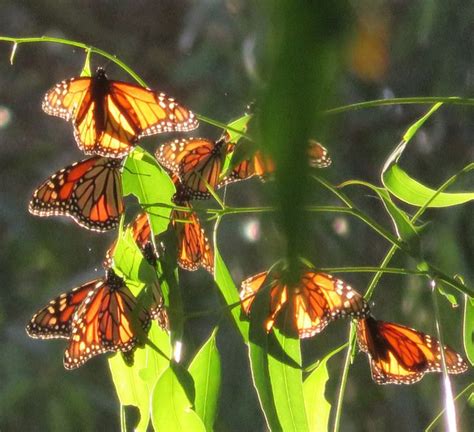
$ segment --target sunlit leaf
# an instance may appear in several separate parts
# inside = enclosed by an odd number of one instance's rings
[[[392,165],[383,175],[383,180],[384,184],[391,193],[399,199],[409,204],[420,207],[426,204],[432,198],[436,191],[422,184],[408,175],[406,172],[397,165]],[[458,205],[474,200],[474,192],[456,193],[449,193],[441,192],[430,203],[427,207],[446,207]]]
[[[276,358],[272,355],[268,355],[268,367],[275,405],[279,420],[284,431],[304,432],[309,430],[308,427],[303,394],[302,371],[300,367],[295,367],[295,364],[288,364],[281,358]],[[286,330],[281,331],[275,328],[273,332],[284,353],[289,356],[297,366],[301,364],[300,340],[283,334]]]
[[[247,125],[250,120],[253,116],[250,114],[244,114],[243,116],[229,123],[228,126],[234,130],[227,129],[226,131],[229,136],[229,141],[234,144],[237,144],[240,139],[242,138],[242,134],[245,134],[247,130]],[[229,170],[234,163],[230,163],[233,159],[234,152],[226,153],[226,157],[221,171],[221,178],[225,177],[228,173]],[[242,132],[240,133],[236,132],[237,130]]]
[[[252,379],[268,426],[272,432],[279,431],[284,431],[280,423],[277,412],[270,378],[268,362],[269,361],[268,352],[268,336],[263,325],[264,318],[268,313],[268,294],[266,297],[262,291],[261,295],[256,296],[252,306],[250,321],[249,336],[249,340],[248,344]]]
[[[122,405],[129,405],[136,406],[140,412],[140,419],[136,429],[139,432],[146,432],[150,417],[150,404],[152,392],[156,382],[162,373],[168,366],[168,361],[148,345],[143,348],[136,350],[134,354],[134,361],[133,366],[127,366],[119,353],[109,359],[109,365],[116,390],[119,400]],[[153,323],[148,335],[149,339],[159,348],[169,356],[171,352],[168,335],[155,323]]]
[[[92,74],[91,73],[90,61],[91,51],[92,50],[88,49],[86,51],[86,57],[84,65],[80,75],[82,77],[91,77]]]
[[[176,190],[174,185],[169,176],[159,165],[152,155],[147,152],[140,147],[136,147],[128,156],[123,170],[122,179],[123,191],[124,195],[133,194],[146,209],[149,215],[152,229],[155,236],[166,230],[169,223],[169,218],[173,204],[171,200]],[[149,206],[153,204],[158,204],[160,205]]]
[[[233,320],[241,335],[245,342],[248,342],[248,333],[249,325],[247,321],[241,320],[241,307],[235,304],[240,302],[238,291],[228,269],[219,252],[215,243],[214,245],[215,267],[215,281],[227,305],[234,305],[231,311],[231,313],[234,319]]]
[[[189,368],[189,372],[193,378],[195,387],[195,410],[205,424],[207,431],[212,431],[214,422],[216,417],[221,380],[221,369],[220,356],[216,344],[216,328],[213,332],[208,340],[201,348],[194,358]]]
[[[184,374],[182,370],[178,370],[178,366],[170,365],[162,374],[155,386],[152,397],[152,422],[155,432],[206,432],[205,425],[193,409],[193,404],[190,398],[188,387],[193,384],[187,381],[191,378]]]
[[[465,296],[464,321],[463,336],[465,352],[470,363],[474,366],[474,299],[467,296]]]
[[[329,419],[331,404],[326,400],[325,395],[326,385],[329,378],[327,366],[328,360],[343,349],[346,345],[343,345],[330,353],[319,362],[317,366],[304,381],[303,385],[304,399],[309,428],[310,432],[320,432],[328,430]]]

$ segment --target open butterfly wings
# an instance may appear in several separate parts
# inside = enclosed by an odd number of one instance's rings
[[[370,316],[358,322],[357,331],[357,338],[360,349],[369,355],[372,377],[377,384],[411,384],[421,380],[426,372],[442,372],[440,345],[437,339],[421,332],[398,324],[376,320]],[[465,372],[468,367],[462,356],[446,345],[444,351],[448,373],[457,374]]]
[[[144,307],[139,304],[122,279],[109,270],[105,279],[98,282],[79,307],[73,317],[70,341],[64,355],[64,365],[66,369],[73,369],[78,367],[94,356],[109,351],[128,351],[134,348],[138,341],[139,327],[145,332],[150,328],[150,316]]]
[[[345,316],[360,318],[368,315],[369,311],[368,306],[361,295],[355,291],[343,281],[327,274],[309,270],[303,273],[299,282],[293,286],[287,286],[278,275],[270,281],[270,308],[269,315],[265,321],[265,327],[267,331],[271,330],[284,308],[289,315],[292,329],[301,339],[311,337],[320,332],[332,321]],[[251,277],[243,282],[240,296],[242,301],[242,306],[245,313],[249,314],[255,295],[262,287],[263,282],[268,279],[267,271]]]
[[[46,180],[40,187],[35,190],[29,205],[29,210],[33,215],[44,216],[60,215],[71,217],[81,226],[94,231],[107,231],[117,227],[124,209],[122,197],[121,174],[121,160],[104,158],[96,156],[73,164],[59,171]]]
[[[103,69],[99,69],[93,77],[82,77],[72,78],[61,82],[46,93],[42,106],[44,111],[48,114],[60,117],[68,121],[72,119],[74,127],[74,135],[79,148],[87,154],[95,154],[107,157],[119,158],[128,154],[140,137],[166,132],[194,130],[199,124],[193,113],[162,93],[157,93],[149,89],[134,84],[108,80]]]
[[[32,318],[30,322],[26,327],[26,331],[30,337],[42,339],[63,338],[69,338],[71,334],[71,327],[73,315],[77,309],[100,280],[100,279],[89,282],[66,293],[60,295],[43,308],[38,311]]]

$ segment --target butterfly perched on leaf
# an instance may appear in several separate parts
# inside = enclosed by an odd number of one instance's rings
[[[161,145],[155,153],[156,158],[162,166],[177,176],[182,186],[182,193],[186,195],[189,199],[209,199],[211,195],[208,188],[214,189],[217,187],[225,158],[228,150],[228,144],[223,138],[216,141],[200,138],[186,138],[182,139],[177,139]]]
[[[147,213],[145,212],[140,212],[129,226],[130,230],[131,228],[133,238],[139,248],[142,252],[145,258],[150,265],[155,266],[157,259],[157,253],[151,237],[151,229]],[[115,250],[117,244],[117,240],[115,240],[106,252],[106,256],[102,265],[106,268],[112,267],[112,263]]]
[[[68,121],[72,120],[75,138],[79,148],[87,154],[95,154],[106,157],[121,158],[129,153],[140,137],[166,132],[194,130],[199,124],[193,113],[166,95],[132,83],[109,80],[103,68],[99,68],[93,77],[80,76],[65,80],[56,85],[45,94],[42,107],[47,114],[63,118]]]
[[[246,315],[250,315],[253,303],[258,292],[267,286],[269,290],[269,314],[264,321],[265,331],[270,332],[274,325],[278,324],[286,313],[287,331],[301,338],[311,337],[320,332],[332,321],[342,317],[350,317],[359,318],[367,316],[369,312],[368,305],[360,294],[343,281],[328,274],[306,269],[302,273],[297,283],[290,284],[285,281],[283,275],[276,272],[262,272],[250,277],[242,282],[240,296],[243,311]]]
[[[422,379],[426,372],[442,372],[440,344],[436,338],[421,332],[396,323],[381,321],[369,316],[364,319],[359,320],[357,327],[357,338],[360,350],[368,354],[372,377],[377,384],[412,384]],[[468,366],[464,359],[450,347],[444,346],[444,352],[447,371],[451,374],[457,374],[465,372]]]
[[[82,227],[96,231],[107,231],[117,227],[120,217],[124,210],[122,195],[121,174],[121,160],[95,156],[73,164],[55,173],[45,181],[34,191],[33,196],[29,204],[30,213],[40,216],[62,215],[71,217]]]

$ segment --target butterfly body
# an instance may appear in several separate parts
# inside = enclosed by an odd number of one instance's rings
[[[79,148],[87,154],[95,154],[106,157],[120,158],[128,154],[141,137],[164,132],[187,131],[194,129],[198,126],[198,122],[193,113],[162,93],[157,93],[150,89],[126,82],[109,80],[106,75],[104,69],[99,68],[93,77],[76,77],[61,82],[47,92],[44,98],[42,108],[48,114],[60,117],[68,121],[72,120],[74,128],[74,135]]]

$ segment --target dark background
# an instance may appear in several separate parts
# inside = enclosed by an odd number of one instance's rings
[[[35,218],[26,211],[31,192],[47,175],[82,157],[73,140],[71,125],[41,113],[42,94],[58,81],[79,74],[85,57],[81,50],[54,44],[21,45],[12,67],[9,63],[11,44],[0,42],[0,431],[35,430],[119,430],[119,407],[104,356],[71,373],[62,369],[63,342],[34,341],[28,338],[23,328],[35,311],[57,294],[95,277],[113,234],[100,235],[80,229],[68,220]],[[260,65],[268,21],[265,11],[248,0],[210,1],[53,1],[43,0],[17,1],[0,0],[0,34],[11,36],[57,36],[88,43],[117,55],[145,79],[148,85],[174,96],[199,113],[224,122],[240,116],[267,78]],[[431,96],[472,96],[474,87],[473,61],[474,3],[465,1],[433,2],[405,0],[356,2],[348,23],[344,70],[334,90],[337,105],[386,97]],[[358,354],[350,373],[341,428],[345,431],[422,430],[439,411],[442,403],[439,375],[430,375],[414,386],[377,386],[371,382],[366,357]],[[335,162],[326,175],[334,184],[354,177],[377,183],[382,164],[409,124],[428,109],[420,106],[391,106],[328,117],[328,130],[325,142]],[[405,169],[434,188],[473,159],[474,114],[470,107],[444,106],[418,134],[401,162]],[[218,340],[223,362],[223,382],[216,431],[265,430],[265,424],[250,380],[247,354],[231,326],[223,320]],[[311,238],[311,260],[319,266],[378,265],[389,245],[355,219],[317,214],[307,235]],[[272,264],[281,254],[278,227],[271,216],[229,216],[220,226],[219,246],[236,282]],[[474,243],[473,206],[428,211],[423,219],[429,222],[422,241],[425,255],[445,271],[464,275],[468,284],[473,280]],[[433,308],[426,280],[404,276],[385,276],[374,297],[374,313],[382,319],[395,320],[434,334]],[[182,274],[182,288],[190,311],[218,308],[216,289],[206,271]],[[337,322],[319,336],[304,343],[305,359],[314,361],[345,341],[347,322]],[[226,201],[235,206],[271,205],[266,195],[267,186],[254,181],[229,187]],[[455,349],[462,350],[461,331],[462,307],[453,308],[443,300],[441,304],[444,337]],[[190,356],[208,336],[217,317],[189,321],[185,354]],[[378,202],[368,192],[354,189],[349,192],[359,205],[387,227],[390,223]],[[327,399],[334,401],[344,357],[339,354],[331,363]],[[93,56],[93,67],[105,65],[111,78],[128,79],[122,71],[102,58]],[[352,274],[343,276],[363,293],[371,275]],[[453,379],[456,394],[472,380],[472,371]],[[458,411],[466,430],[472,428],[472,409],[465,406]],[[198,135],[217,138],[221,131],[203,124]],[[144,139],[143,144],[150,152],[168,136]],[[413,267],[413,262],[399,254],[392,265]],[[456,189],[472,189],[472,181],[463,180]],[[326,204],[337,204],[334,198],[318,193]]]

